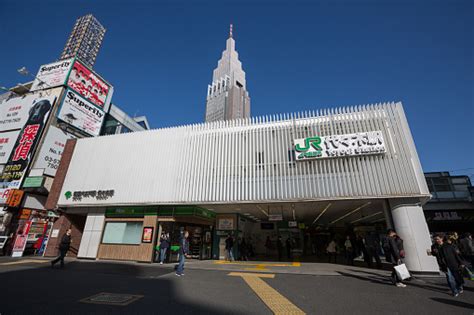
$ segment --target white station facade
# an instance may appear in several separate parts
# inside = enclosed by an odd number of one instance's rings
[[[288,222],[286,231],[297,228],[306,229],[343,230],[351,226],[383,224],[384,228],[394,228],[404,241],[407,267],[414,272],[438,272],[436,260],[427,254],[431,242],[422,207],[430,196],[407,120],[401,103],[386,103],[342,108],[191,125],[126,134],[74,140],[73,151],[69,159],[64,157],[60,168],[67,169],[64,176],[54,181],[59,193],[52,202],[67,216],[81,216],[85,222],[80,228],[81,241],[78,247],[78,258],[123,259],[150,261],[158,235],[169,222],[185,221],[202,227],[199,233],[209,245],[207,251],[214,251],[210,238],[227,235],[221,231],[230,230],[259,239],[258,230],[270,222]],[[208,258],[218,258],[223,256],[209,253]]]

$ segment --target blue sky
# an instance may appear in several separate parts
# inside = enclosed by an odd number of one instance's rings
[[[229,23],[233,23],[236,46],[247,75],[247,87],[250,93],[253,116],[285,112],[390,101],[402,101],[412,130],[424,170],[437,171],[473,168],[474,80],[473,44],[474,40],[474,1],[355,1],[344,0],[320,1],[109,1],[20,1],[2,0],[0,4],[0,86],[11,86],[26,80],[15,71],[23,65],[35,73],[41,64],[55,61],[59,56],[77,17],[92,12],[108,30],[94,69],[115,86],[114,102],[132,115],[146,115],[154,128],[202,122],[204,118],[206,90],[225,44]],[[474,173],[473,169],[457,173]]]

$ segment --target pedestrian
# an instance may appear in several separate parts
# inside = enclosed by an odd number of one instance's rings
[[[286,240],[285,245],[286,245],[287,257],[289,259],[291,259],[291,254],[292,246],[290,237],[289,236]]]
[[[189,242],[188,238],[189,236],[189,232],[187,231],[181,231],[180,235],[179,244],[180,248],[179,249],[179,262],[177,267],[176,274],[178,276],[184,276],[184,270],[185,258],[189,253]]]
[[[51,262],[51,267],[53,268],[56,263],[60,262],[60,267],[63,268],[64,266],[64,259],[66,255],[69,250],[71,242],[71,234],[72,232],[70,228],[69,228],[63,236],[59,245],[59,248],[60,254],[57,258],[52,261]]]
[[[242,241],[240,245],[240,256],[242,261],[248,261],[248,246],[245,240],[245,238],[242,238]]]
[[[440,251],[442,260],[447,269],[447,275],[448,283],[452,292],[453,296],[457,297],[459,294],[463,293],[463,288],[464,280],[462,275],[462,271],[465,266],[454,244],[456,240],[455,235],[449,235],[445,240],[444,244],[441,247]]]
[[[380,245],[379,240],[375,232],[371,232],[366,235],[364,239],[365,241],[365,247],[367,255],[366,260],[367,264],[369,268],[372,268],[372,265],[374,258],[376,262],[376,266],[379,270],[382,266],[382,265],[379,254],[380,249]]]
[[[278,236],[277,243],[278,259],[278,261],[281,261],[282,257],[283,245],[282,241],[282,237],[280,236]]]
[[[226,257],[228,261],[233,261],[234,259],[233,254],[233,250],[234,242],[233,238],[231,234],[230,233],[225,241],[225,243]]]
[[[452,283],[452,281],[449,274],[448,273],[448,269],[442,252],[442,248],[444,244],[444,240],[442,235],[435,235],[433,240],[435,241],[431,247],[431,255],[435,257],[439,266],[440,271],[441,271],[445,274],[448,285],[452,291],[453,293],[451,281]]]
[[[405,258],[405,254],[403,246],[403,241],[396,233],[393,229],[389,229],[387,233],[387,245],[385,246],[387,251],[386,255],[392,263],[393,269],[391,276],[392,283],[399,287],[407,287],[398,277],[394,267],[403,263],[402,259]]]
[[[329,243],[326,249],[328,256],[328,260],[329,264],[331,262],[331,258],[334,257],[334,263],[337,263],[337,247],[336,243],[334,239],[332,239]]]
[[[267,258],[270,254],[271,249],[272,247],[272,243],[270,237],[271,236],[267,236],[265,244],[266,252],[266,254]]]
[[[163,264],[166,259],[166,257],[167,251],[170,246],[169,233],[162,233],[161,237],[160,238],[160,264]]]
[[[467,260],[470,264],[472,269],[473,267],[474,269],[474,246],[471,233],[465,233],[463,238],[460,241],[460,250],[465,260]]]
[[[344,245],[345,250],[346,262],[349,265],[354,265],[354,251],[351,239],[349,235],[347,235],[346,238]]]

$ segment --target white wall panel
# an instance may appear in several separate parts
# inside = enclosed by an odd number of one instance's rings
[[[315,200],[319,199],[418,196],[428,194],[421,167],[401,103],[389,103],[318,111],[185,126],[95,138],[79,139],[65,181],[59,203],[60,206],[163,204],[188,203],[197,204],[266,201]],[[317,135],[323,136],[371,131],[381,130],[385,139],[387,152],[381,155],[344,157],[295,162],[292,152],[294,139]],[[106,200],[84,199],[80,201],[64,198],[64,192],[69,191],[111,190],[115,190],[115,196]]]

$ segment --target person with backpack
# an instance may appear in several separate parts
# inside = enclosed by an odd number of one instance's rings
[[[405,253],[403,247],[403,241],[396,233],[394,229],[389,229],[387,233],[387,238],[384,244],[384,248],[387,260],[387,261],[391,262],[393,266],[393,270],[391,274],[391,279],[393,284],[394,284],[398,287],[406,287],[406,285],[399,279],[395,270],[395,266],[401,265],[403,263],[402,259],[405,258]]]

